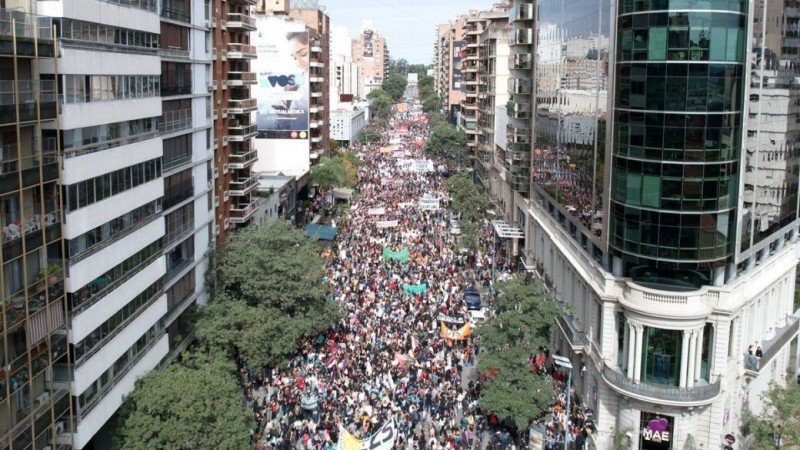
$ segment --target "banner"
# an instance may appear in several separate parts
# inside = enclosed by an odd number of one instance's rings
[[[426,194],[419,200],[418,205],[421,210],[427,210],[434,211],[439,210],[440,206],[440,201],[438,197],[433,197],[427,194]]]
[[[409,251],[407,247],[405,247],[401,250],[396,252],[392,250],[388,247],[384,247],[383,251],[382,256],[384,260],[393,259],[402,262],[407,262],[410,256]]]
[[[398,220],[393,220],[389,221],[376,221],[376,227],[379,228],[390,228],[398,226],[399,222]]]
[[[380,153],[392,153],[394,150],[392,146],[384,146],[379,148]]]
[[[386,210],[384,207],[379,207],[377,208],[372,208],[368,210],[367,214],[370,215],[381,215],[385,214]]]
[[[423,284],[415,285],[404,284],[403,287],[404,291],[405,291],[411,294],[423,294],[423,293],[427,292],[428,288],[427,284]]]
[[[254,34],[254,45],[232,44],[241,47],[241,53],[250,52],[258,56],[251,62],[252,72],[256,72],[257,84],[252,90],[257,101],[256,126],[260,137],[271,139],[309,139],[309,84],[310,80],[309,35],[302,23],[295,23],[276,19],[272,17],[258,18],[258,32]]]
[[[374,434],[368,439],[364,440],[360,440],[350,433],[344,428],[340,426],[339,433],[339,441],[337,446],[338,450],[393,450],[396,439],[399,433],[395,419],[392,419],[385,424]]]
[[[415,203],[411,202],[402,202],[397,204],[397,207],[402,209],[403,208],[413,207]]]
[[[468,323],[457,330],[452,329],[446,326],[445,323],[441,323],[441,337],[445,339],[452,340],[465,340],[470,336],[471,332],[471,324]]]
[[[461,324],[465,323],[465,319],[452,316],[449,316],[443,313],[439,313],[437,317],[437,320],[441,322],[453,324]]]

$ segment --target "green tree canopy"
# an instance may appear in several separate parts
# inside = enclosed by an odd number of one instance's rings
[[[209,354],[185,354],[183,364],[174,364],[163,370],[153,370],[136,382],[136,388],[125,400],[122,407],[115,442],[115,448],[129,450],[148,450],[155,449],[178,450],[200,449],[207,450],[237,450],[248,448],[250,443],[249,430],[255,425],[252,414],[244,408],[242,393],[235,377],[235,366],[220,353],[213,352]]]
[[[478,362],[478,372],[488,376],[481,393],[481,404],[488,410],[493,410],[501,417],[512,417],[519,427],[525,428],[531,420],[541,418],[552,405],[555,391],[552,380],[549,376],[531,372],[529,357],[538,347],[549,343],[551,329],[561,313],[554,301],[544,294],[537,285],[529,285],[518,279],[497,283],[496,288],[499,294],[494,305],[496,314],[476,329],[483,351]]]
[[[481,216],[489,205],[488,197],[472,180],[471,176],[466,173],[458,173],[449,177],[445,182],[445,186],[453,202],[453,209],[461,215],[462,219],[467,221],[471,221]]]
[[[321,188],[326,189],[337,187],[352,187],[357,183],[358,179],[357,166],[351,158],[341,155],[350,154],[346,152],[340,152],[340,154],[332,157],[326,157],[312,168],[310,179],[311,184],[318,184]]]
[[[773,448],[775,435],[780,434],[784,448],[797,448],[800,444],[800,386],[793,380],[789,379],[785,387],[772,381],[769,388],[762,396],[764,403],[764,411],[758,415],[748,414],[748,432],[753,436],[756,449]]]
[[[242,356],[249,367],[273,366],[282,362],[295,351],[300,338],[318,333],[332,325],[340,316],[340,310],[336,303],[327,300],[328,291],[323,282],[324,270],[318,247],[286,221],[276,221],[263,228],[248,227],[233,233],[217,256],[217,284],[214,298],[202,313],[194,331],[201,345],[211,349],[221,348]]]
[[[370,107],[372,116],[376,118],[387,118],[391,115],[392,107],[394,101],[388,93],[382,89],[376,89],[367,94],[368,99],[372,100]]]
[[[394,101],[400,100],[404,95],[407,85],[407,75],[398,71],[394,71],[389,73],[388,77],[383,81],[383,89],[391,98]]]
[[[468,156],[467,137],[463,131],[458,130],[450,124],[446,123],[440,123],[434,126],[430,136],[426,147],[426,151],[430,156],[443,158],[452,167],[458,167],[469,162]]]
[[[422,106],[423,112],[428,113],[435,112],[439,110],[440,106],[440,100],[435,94],[431,94],[423,97]]]
[[[368,127],[362,130],[361,134],[359,138],[361,142],[366,144],[378,142],[382,136],[382,132],[376,127]]]

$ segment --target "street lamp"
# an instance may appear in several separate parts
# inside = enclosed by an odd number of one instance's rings
[[[571,372],[573,367],[569,359],[565,357],[557,355],[553,355],[554,360],[556,365],[566,370],[568,374],[567,393],[566,418],[565,429],[564,450],[567,450],[570,436],[568,427],[569,425],[571,394]]]

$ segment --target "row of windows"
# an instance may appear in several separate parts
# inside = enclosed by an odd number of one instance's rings
[[[90,334],[75,345],[75,354],[74,359],[77,363],[85,355],[101,344],[129,319],[139,314],[140,310],[145,306],[149,304],[152,299],[160,293],[163,287],[163,282],[160,278],[159,280],[140,293],[124,306],[120,310],[98,327]]]
[[[61,19],[58,28],[60,30],[62,39],[69,40],[103,44],[124,47],[141,50],[159,49],[159,34],[117,27],[108,25],[71,19]]]
[[[162,248],[162,243],[160,238],[135,254],[87,284],[73,293],[67,294],[73,311],[79,308],[95,296],[99,298],[106,293],[115,288],[120,284],[127,280],[129,276],[137,272],[146,265],[149,264],[152,257],[160,255]]]
[[[743,85],[742,80],[728,77],[717,77],[703,76],[689,77],[649,76],[643,73],[636,73],[629,76],[620,73],[617,84],[616,101],[616,107],[637,110],[664,111],[713,112],[741,111],[743,102],[741,92]]]
[[[142,137],[150,135],[158,130],[158,116],[121,122],[104,124],[100,125],[62,131],[62,148],[66,151],[75,148],[83,148],[78,152],[70,152],[71,157],[93,152],[96,148],[104,149],[112,148],[137,141]]]
[[[748,12],[748,2],[744,0],[640,0],[623,0],[621,6],[622,13],[629,13],[649,11],[677,10],[681,9],[702,10],[715,10],[732,11],[744,13]]]
[[[87,180],[70,185],[65,187],[65,199],[68,212],[74,211],[136,187],[161,177],[161,159],[157,158],[131,166]]]
[[[64,89],[66,103],[78,103],[159,97],[161,94],[160,75],[64,75]]]
[[[670,214],[648,211],[638,211],[613,204],[614,212],[611,216],[609,243],[618,249],[652,258],[696,260],[719,260],[727,257],[732,253],[733,239],[733,226],[735,219],[733,212],[714,214]],[[621,209],[627,213],[620,214]]]
[[[77,406],[77,413],[82,416],[87,414],[96,403],[98,399],[103,398],[103,395],[97,395],[116,385],[118,378],[126,373],[129,365],[135,363],[138,359],[151,344],[155,342],[160,333],[163,328],[163,320],[155,324],[138,339],[135,344],[126,351],[94,382],[77,398],[77,402],[73,403]]]
[[[92,250],[104,243],[126,233],[130,229],[145,221],[161,211],[161,198],[143,205],[130,211],[68,241],[69,258],[74,258]]]
[[[682,27],[678,29],[664,27],[623,30],[619,36],[619,48],[618,57],[620,61],[642,60],[659,61],[743,61],[745,49],[745,30],[736,28],[694,28]]]
[[[628,205],[679,211],[716,211],[733,207],[731,199],[735,197],[737,188],[735,175],[725,177],[690,179],[660,177],[652,175],[644,175],[640,173],[631,173],[621,170],[615,170],[612,193],[613,199]]]

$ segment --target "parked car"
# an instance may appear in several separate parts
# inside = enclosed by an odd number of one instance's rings
[[[461,233],[461,229],[458,220],[451,220],[449,224],[449,230],[450,234],[456,235],[460,235]]]
[[[465,302],[469,310],[481,310],[481,296],[480,292],[476,287],[471,286],[466,289],[464,297]]]

